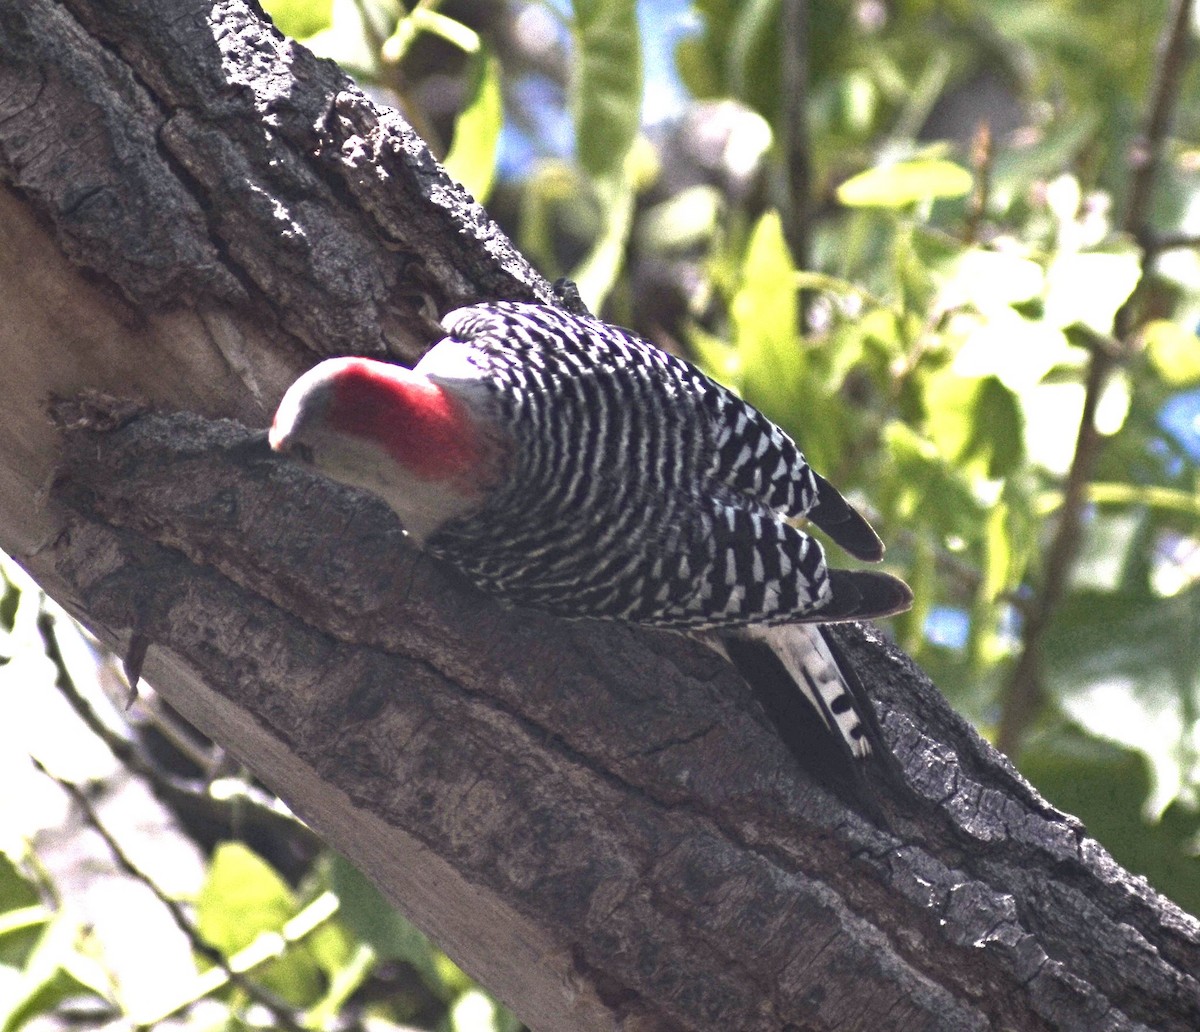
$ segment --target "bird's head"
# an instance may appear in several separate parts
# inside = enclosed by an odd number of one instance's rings
[[[347,485],[368,490],[387,502],[399,515],[409,533],[421,541],[447,521],[479,507],[498,473],[493,443],[476,421],[468,404],[425,376],[400,366],[362,358],[350,357],[326,360],[304,374],[287,391],[278,408],[268,437],[273,450],[296,457],[325,475]]]

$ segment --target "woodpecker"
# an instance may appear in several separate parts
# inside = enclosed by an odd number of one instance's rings
[[[803,625],[890,615],[909,608],[913,596],[904,582],[884,573],[830,569],[819,542],[789,521],[807,519],[859,560],[881,560],[884,545],[865,519],[809,465],[793,440],[762,414],[694,367],[628,331],[587,316],[533,303],[495,302],[457,309],[442,320],[446,335],[411,369],[359,357],[329,358],[298,378],[281,401],[268,437],[273,450],[299,458],[335,481],[374,493],[392,507],[415,542],[506,604],[529,606],[565,617],[616,620],[689,632],[717,632],[739,642],[772,640],[781,661],[822,720],[856,757],[871,751],[849,685],[825,637]],[[770,628],[795,624],[781,640]]]

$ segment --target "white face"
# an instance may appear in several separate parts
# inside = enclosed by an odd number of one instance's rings
[[[338,483],[373,493],[397,513],[409,535],[420,544],[443,523],[474,508],[479,500],[465,498],[446,482],[420,479],[393,459],[387,451],[370,439],[330,429],[325,418],[341,360],[328,360],[302,376],[290,387],[280,404],[268,436],[272,449],[297,459]]]

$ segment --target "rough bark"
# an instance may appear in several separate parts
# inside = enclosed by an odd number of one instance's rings
[[[387,510],[267,455],[259,429],[291,377],[320,356],[347,351],[412,359],[432,334],[425,313],[486,297],[553,299],[550,290],[487,219],[443,174],[397,115],[375,109],[336,69],[279,38],[239,0],[0,0],[0,333],[7,375],[0,379],[0,541],[68,609],[118,650],[147,641],[145,675],[173,705],[234,752],[535,1029],[1193,1029],[1200,1026],[1200,927],[1109,858],[1073,819],[1054,811],[959,719],[909,661],[866,629],[845,628],[839,638],[874,695],[899,768],[872,781],[882,820],[859,815],[798,770],[736,675],[703,646],[676,636],[503,610],[409,547]]]

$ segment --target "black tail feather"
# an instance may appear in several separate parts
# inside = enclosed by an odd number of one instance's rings
[[[816,505],[808,511],[807,518],[828,535],[837,544],[858,559],[875,562],[882,559],[884,552],[884,544],[865,518],[845,500],[839,492],[827,480],[813,472],[817,486]]]
[[[828,574],[833,596],[833,604],[813,614],[813,619],[822,623],[846,620],[859,620],[892,615],[909,610],[913,601],[912,591],[905,582],[889,574],[871,571],[854,571],[831,569]]]

